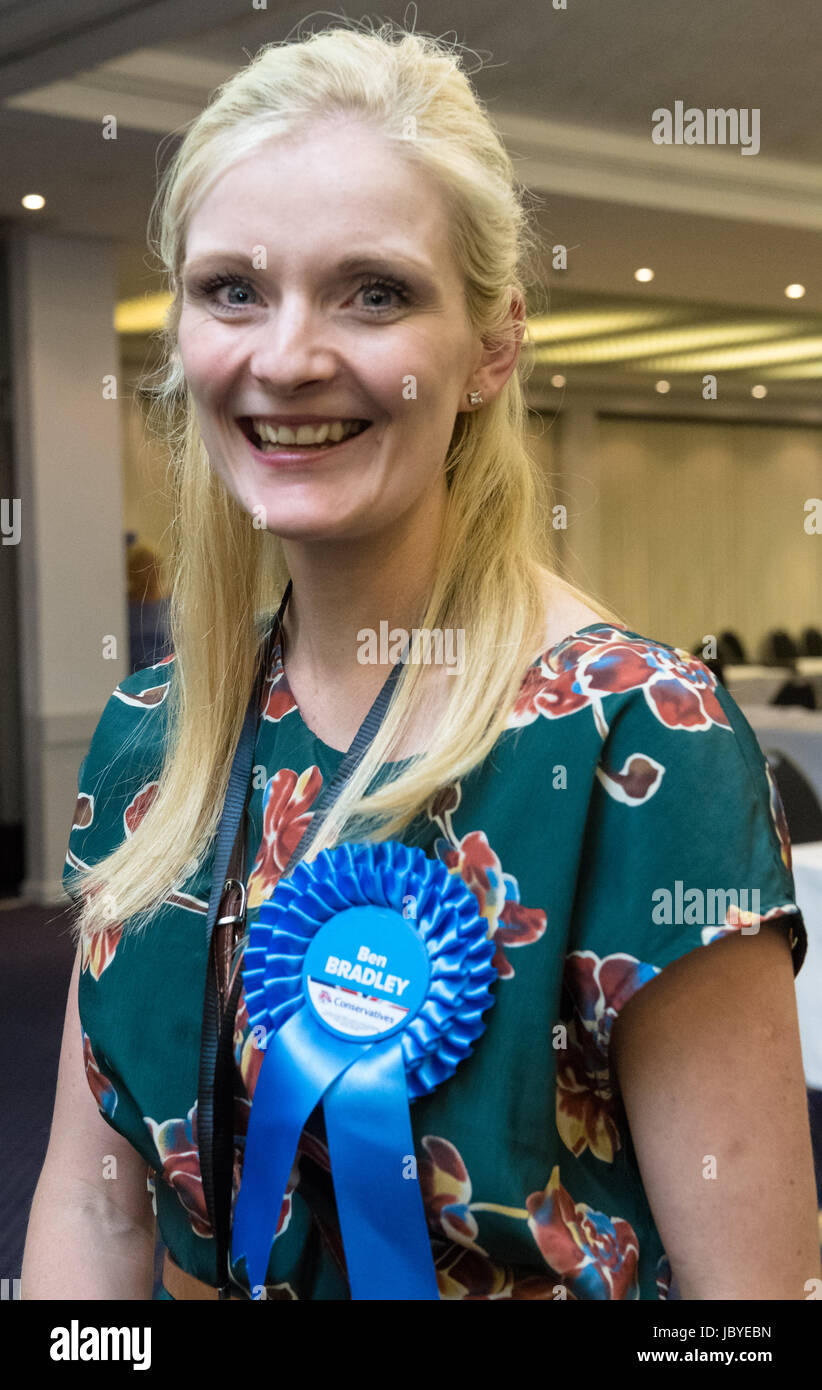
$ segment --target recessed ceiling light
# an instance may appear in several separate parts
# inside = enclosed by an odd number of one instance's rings
[[[638,282],[645,283],[652,281],[654,278],[655,272],[650,268],[645,267],[635,270],[634,277]]]
[[[40,210],[45,204],[45,198],[41,195],[32,193],[24,196],[21,200],[22,206],[29,210]]]
[[[768,395],[766,386],[759,384],[752,387],[751,394],[754,398],[761,399]]]
[[[798,299],[804,296],[806,292],[805,286],[798,283],[792,283],[787,286],[784,292],[785,296],[791,299]]]
[[[670,390],[670,382],[664,379],[656,382],[655,385],[655,390],[661,394],[667,394]]]
[[[565,376],[561,374],[556,374],[551,377],[551,385],[556,388],[561,388],[565,386],[566,382]]]

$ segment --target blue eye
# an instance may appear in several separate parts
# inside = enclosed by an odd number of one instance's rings
[[[213,298],[221,288],[235,289],[248,296],[256,296],[256,292],[251,284],[246,278],[228,273],[219,273],[197,283],[192,291],[195,297],[208,300]],[[358,287],[357,294],[368,293],[377,291],[396,295],[401,304],[407,304],[411,298],[410,287],[404,282],[389,276],[373,276],[365,279]],[[250,307],[253,299],[249,298],[244,301],[231,303],[224,300],[218,301],[219,308],[231,312],[236,312]],[[389,304],[365,306],[371,314],[377,316],[389,312],[397,306]]]
[[[378,290],[386,290],[397,295],[402,303],[407,303],[410,298],[409,287],[403,282],[387,277],[374,277],[364,282],[360,286],[358,292]],[[385,313],[387,308],[373,307],[372,311],[378,313]],[[390,309],[390,305],[386,307]]]
[[[198,297],[211,298],[221,287],[237,287],[247,294],[254,294],[255,292],[249,281],[241,277],[220,273],[198,283],[195,291]],[[248,303],[232,304],[221,303],[220,307],[231,310],[238,310],[248,307]]]

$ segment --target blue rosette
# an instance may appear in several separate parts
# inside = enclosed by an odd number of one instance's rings
[[[485,1029],[483,1014],[493,1002],[494,948],[473,892],[439,860],[430,860],[422,850],[389,840],[377,843],[345,844],[298,865],[260,908],[259,920],[250,926],[242,971],[250,1025],[264,1050],[250,1114],[241,1185],[234,1212],[232,1254],[235,1265],[244,1258],[252,1291],[264,1284],[273,1239],[301,1131],[315,1105],[322,1101],[339,1219],[352,1299],[438,1299],[438,1290],[417,1174],[408,1104],[450,1078]]]

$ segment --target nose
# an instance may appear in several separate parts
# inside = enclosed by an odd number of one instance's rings
[[[332,343],[332,330],[322,315],[303,299],[295,296],[287,301],[283,299],[260,323],[253,336],[249,353],[249,371],[256,379],[286,393],[307,382],[330,380],[337,372],[337,359]]]

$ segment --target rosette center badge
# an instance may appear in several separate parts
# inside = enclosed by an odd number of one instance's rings
[[[350,907],[321,928],[305,953],[304,984],[308,1002],[321,1023],[339,1037],[384,1038],[404,1027],[419,1011],[428,993],[428,983],[431,972],[424,943],[413,927],[383,907]]]
[[[298,865],[289,878],[280,882],[250,928],[242,972],[250,1026],[264,1038],[265,1053],[254,1093],[245,1148],[242,1182],[234,1213],[232,1255],[235,1266],[244,1259],[252,1294],[264,1284],[281,1207],[302,1128],[316,1105],[322,1103],[349,1284],[353,1299],[438,1299],[427,1221],[417,1180],[409,1180],[407,1159],[414,1151],[408,1104],[448,1079],[484,1030],[483,1012],[493,1003],[494,948],[476,898],[461,878],[420,850],[389,840],[374,844],[345,844]]]

